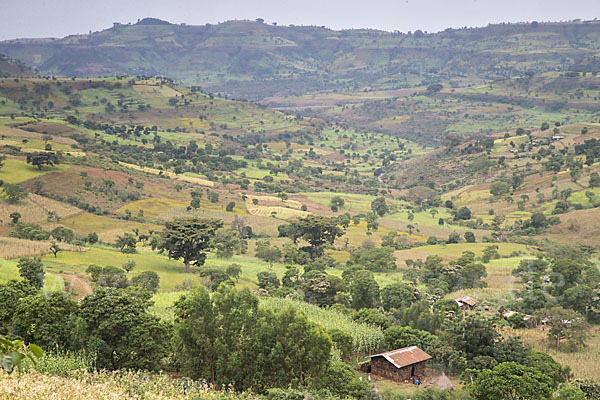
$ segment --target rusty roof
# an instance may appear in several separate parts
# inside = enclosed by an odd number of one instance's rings
[[[391,351],[370,356],[370,358],[379,357],[379,356],[383,357],[397,368],[401,368],[416,363],[425,361],[432,358],[431,356],[422,350],[415,346],[407,347]]]
[[[461,303],[465,303],[471,306],[473,306],[479,301],[469,296],[465,296],[457,299],[456,300],[456,301]]]

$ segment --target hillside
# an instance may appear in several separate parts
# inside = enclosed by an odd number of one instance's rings
[[[105,392],[117,397],[303,399],[502,399],[507,395],[476,395],[483,376],[513,370],[527,373],[535,393],[521,398],[560,399],[559,393],[595,387],[600,375],[600,275],[598,253],[600,249],[600,78],[589,56],[595,53],[597,22],[503,25],[433,34],[395,34],[362,30],[337,32],[315,27],[279,27],[256,22],[234,22],[202,27],[178,26],[152,18],[89,35],[0,43],[0,50],[35,64],[42,76],[0,78],[0,334],[42,346],[47,352],[37,365],[28,364],[23,382],[1,372],[0,397],[19,398],[15,392],[31,381],[45,382],[30,390],[39,397],[55,386],[76,386],[89,397]],[[417,345],[432,356],[423,373],[427,380],[423,386],[366,374],[367,355]],[[429,385],[444,372],[458,390],[442,392]],[[235,69],[226,50],[236,40],[241,54]],[[232,99],[230,95],[262,98],[262,103]],[[405,70],[409,63],[421,54],[418,70]],[[477,306],[465,307],[462,296],[475,297]],[[94,78],[58,77],[50,74],[88,76]],[[400,58],[385,62],[384,52]],[[359,56],[370,63],[357,68]],[[403,77],[392,83],[385,74]]]
[[[0,52],[20,60],[43,73],[62,76],[93,77],[119,74],[136,75],[167,76],[190,85],[200,85],[208,91],[221,92],[239,98],[262,99],[273,95],[282,96],[334,90],[395,89],[452,81],[459,85],[466,81],[474,83],[513,77],[531,71],[538,73],[549,71],[574,69],[578,71],[597,72],[600,67],[596,51],[600,37],[600,21],[557,23],[504,24],[472,29],[449,29],[439,33],[428,34],[418,31],[411,33],[387,32],[372,30],[351,30],[335,31],[322,27],[296,26],[279,26],[251,21],[233,21],[212,25],[198,26],[176,25],[148,17],[135,24],[119,24],[103,31],[57,39],[33,39],[4,41],[0,43]]]
[[[0,53],[0,78],[13,77],[32,77],[36,75],[32,70],[28,68],[22,63],[18,61],[8,57]]]

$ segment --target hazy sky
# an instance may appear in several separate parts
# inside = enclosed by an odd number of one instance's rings
[[[263,18],[267,23],[276,22],[282,25],[324,25],[333,29],[366,27],[387,30],[412,31],[419,29],[432,32],[442,30],[448,27],[479,26],[501,22],[548,21],[562,21],[576,19],[593,19],[600,16],[600,0],[341,0],[163,0],[2,0],[0,6],[0,40],[31,37],[62,37],[67,35],[110,28],[113,22],[136,22],[138,18],[151,16],[177,23],[197,24],[214,23],[235,19],[248,19]]]

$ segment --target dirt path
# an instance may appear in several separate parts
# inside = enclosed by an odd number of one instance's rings
[[[93,290],[86,280],[81,277],[77,275],[69,274],[62,274],[58,273],[57,275],[63,278],[71,287],[75,289],[76,293],[76,299],[79,300],[89,294],[93,293]]]

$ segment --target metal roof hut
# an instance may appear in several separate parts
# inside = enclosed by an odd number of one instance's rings
[[[371,355],[370,368],[370,372],[375,375],[398,382],[411,381],[418,379],[422,380],[425,374],[425,365],[426,361],[432,358],[429,354],[415,346],[411,346],[379,354]]]
[[[469,296],[463,296],[463,297],[456,299],[457,302],[462,311],[475,311],[478,300],[477,300]]]

